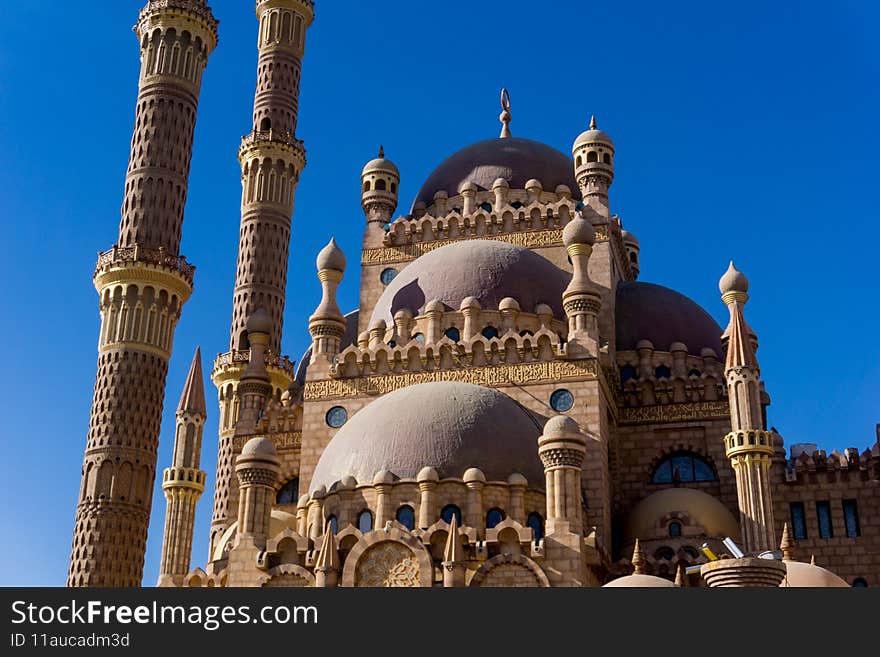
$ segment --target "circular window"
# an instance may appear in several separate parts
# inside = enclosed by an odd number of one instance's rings
[[[394,279],[398,275],[398,271],[393,268],[386,268],[381,272],[380,277],[381,282],[385,285],[389,285]]]
[[[335,406],[328,411],[325,418],[328,425],[333,428],[338,428],[345,424],[348,418],[347,411],[342,406]]]
[[[550,404],[553,409],[558,412],[564,412],[570,410],[573,406],[574,402],[574,398],[571,392],[565,389],[558,389],[552,393],[550,400]]]

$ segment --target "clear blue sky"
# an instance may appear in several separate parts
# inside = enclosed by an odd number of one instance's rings
[[[698,301],[724,325],[727,316],[716,283],[732,257],[752,281],[747,319],[760,336],[759,360],[773,402],[768,416],[788,442],[816,442],[828,450],[872,445],[878,410],[880,308],[874,261],[878,242],[877,175],[880,60],[876,46],[879,6],[872,2],[523,2],[319,2],[305,57],[298,132],[308,148],[308,164],[297,191],[284,336],[285,351],[298,360],[308,343],[306,320],[320,298],[313,257],[333,233],[353,264],[357,263],[364,221],[359,202],[359,171],[381,142],[402,171],[401,211],[436,164],[459,147],[498,134],[499,87],[512,92],[513,134],[538,139],[566,152],[593,112],[618,147],[612,207],[641,241],[642,279],[674,287]],[[5,501],[0,518],[0,585],[62,585],[65,580],[94,380],[99,316],[91,280],[96,254],[116,241],[140,62],[132,27],[143,0],[83,3],[23,1],[0,4],[0,282],[7,337],[0,388],[4,455],[0,465]],[[177,328],[160,443],[159,472],[170,460],[176,403],[196,344],[208,359],[227,347],[239,219],[238,139],[249,130],[256,68],[256,22],[250,0],[212,0],[222,36],[204,77],[181,250],[198,266],[195,291]],[[157,578],[165,502],[156,486],[144,582],[153,586]],[[213,488],[200,501],[193,564],[205,563]],[[209,385],[209,416],[202,462],[213,481],[217,421],[213,388]],[[340,290],[344,310],[357,306],[357,274],[353,266]]]

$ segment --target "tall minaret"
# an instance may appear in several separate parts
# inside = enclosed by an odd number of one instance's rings
[[[162,487],[167,501],[159,581],[157,585],[181,585],[184,577],[189,571],[195,519],[196,504],[204,491],[206,475],[199,467],[204,426],[207,417],[200,349],[197,349],[179,403],[176,416],[177,421],[172,466],[164,470]]]
[[[295,135],[298,113],[298,100],[306,31],[314,18],[313,0],[256,0],[256,10],[259,21],[257,86],[254,103],[252,132],[243,138],[238,155],[242,170],[242,193],[239,247],[228,353],[221,355],[215,363],[212,378],[219,391],[220,423],[217,486],[211,536],[211,555],[220,533],[236,518],[236,511],[226,512],[231,489],[235,487],[233,437],[238,411],[237,388],[241,373],[248,361],[247,319],[261,306],[268,312],[272,323],[267,351],[268,367],[276,397],[288,388],[292,380],[292,366],[278,360],[281,344],[289,245],[296,186],[305,164],[305,148]]]
[[[760,372],[755,353],[757,347],[755,335],[745,321],[743,307],[748,299],[748,279],[731,264],[720,280],[719,287],[724,302],[729,308],[730,322],[723,336],[727,344],[725,371],[731,415],[731,431],[725,438],[725,449],[736,476],[741,528],[747,552],[758,552],[776,549],[769,474],[774,450],[772,434],[764,429],[760,390]]]
[[[94,282],[100,298],[101,325],[98,364],[67,585],[133,587],[141,585],[167,371],[177,319],[192,290],[194,269],[179,253],[196,115],[203,71],[217,42],[217,23],[205,0],[151,0],[140,14],[136,29],[141,48],[141,69],[135,121],[117,245],[99,256]]]

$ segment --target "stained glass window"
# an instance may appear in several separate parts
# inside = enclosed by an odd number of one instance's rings
[[[651,483],[660,483],[713,481],[718,478],[711,464],[700,456],[691,452],[676,452],[665,458],[656,468],[651,479]]]

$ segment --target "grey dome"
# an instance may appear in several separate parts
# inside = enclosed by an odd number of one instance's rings
[[[483,309],[496,309],[504,298],[510,297],[518,301],[523,312],[534,312],[537,305],[542,303],[550,306],[557,317],[564,317],[562,306],[562,295],[572,276],[537,253],[519,246],[495,240],[466,240],[439,248],[420,257],[400,272],[382,294],[375,307],[369,324],[383,318],[390,326],[397,311],[405,307],[418,316],[429,302],[439,300],[450,310],[458,310],[466,297],[474,297]]]
[[[537,454],[537,440],[542,427],[531,414],[511,398],[496,390],[461,382],[436,382],[410,386],[380,397],[356,413],[335,435],[321,455],[310,484],[310,493],[324,485],[328,490],[345,476],[354,476],[358,482],[370,482],[378,471],[386,470],[399,478],[417,478],[424,467],[434,467],[441,478],[462,477],[469,468],[480,467],[487,480],[506,480],[512,473],[520,473],[535,485],[544,480],[543,468]]]
[[[616,339],[618,351],[634,350],[640,340],[649,340],[658,351],[667,351],[674,342],[684,342],[691,354],[699,355],[703,348],[711,348],[718,356],[722,354],[721,338],[722,330],[715,320],[699,305],[685,295],[664,286],[641,282],[625,282],[618,285],[616,300]]]
[[[558,150],[540,142],[521,138],[509,137],[484,140],[463,148],[446,159],[431,173],[416,196],[413,207],[420,202],[431,205],[436,191],[446,191],[450,197],[458,194],[462,184],[470,182],[475,184],[478,190],[491,190],[494,182],[499,178],[504,178],[512,189],[525,189],[528,181],[534,179],[539,180],[545,190],[554,190],[562,183],[572,191],[573,198],[580,199],[579,188],[574,178],[572,159]]]
[[[277,452],[274,444],[271,439],[264,437],[257,437],[249,440],[242,448],[241,455],[246,457],[251,456],[259,457],[260,456],[277,457]]]

